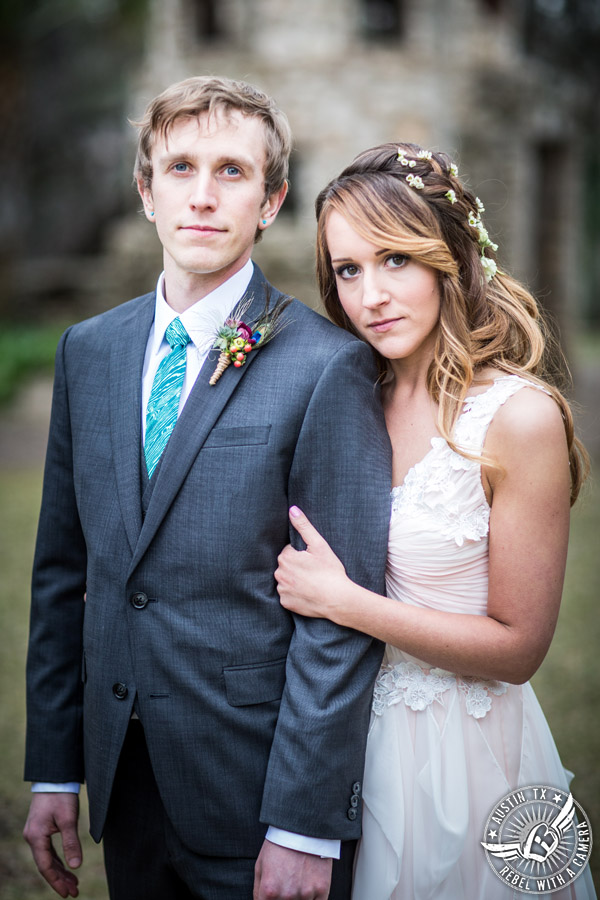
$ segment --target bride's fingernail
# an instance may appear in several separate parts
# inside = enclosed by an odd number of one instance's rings
[[[298,517],[301,515],[301,511],[297,506],[293,506],[289,508],[289,513],[291,517]]]

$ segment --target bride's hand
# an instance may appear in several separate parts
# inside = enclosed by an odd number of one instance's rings
[[[298,552],[290,545],[286,546],[278,558],[278,567],[275,574],[281,604],[288,610],[305,616],[331,619],[336,622],[336,608],[348,579],[343,565],[325,540],[298,507],[290,507],[290,520],[306,544],[307,550]]]

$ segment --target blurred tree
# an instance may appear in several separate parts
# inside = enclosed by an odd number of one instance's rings
[[[0,98],[3,127],[0,139],[0,165],[6,198],[0,218],[0,239],[4,254],[34,256],[96,251],[104,224],[127,202],[122,187],[122,138],[129,75],[140,62],[147,0],[4,0],[0,7]]]
[[[597,91],[600,85],[600,0],[526,0],[526,37],[527,47],[531,52],[556,66],[561,66],[584,78]]]
[[[586,124],[586,143],[582,150],[584,171],[583,186],[584,245],[580,249],[580,263],[583,268],[584,308],[582,312],[589,324],[600,327],[600,163],[598,153],[600,138],[600,120],[597,113],[600,108],[600,0],[527,0],[525,25],[526,48],[533,55],[577,77],[585,86],[588,96],[589,120]]]

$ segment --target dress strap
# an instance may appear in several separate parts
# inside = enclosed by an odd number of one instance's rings
[[[516,375],[506,375],[495,379],[492,385],[485,391],[477,395],[465,399],[462,413],[456,423],[454,434],[454,439],[457,445],[470,453],[481,454],[488,428],[497,410],[514,394],[523,387],[531,387],[549,393],[546,389],[536,383]]]

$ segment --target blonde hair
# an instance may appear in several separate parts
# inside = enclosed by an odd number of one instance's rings
[[[218,111],[228,114],[235,109],[245,115],[259,117],[264,123],[266,156],[265,173],[265,200],[281,189],[287,179],[292,140],[291,130],[287,118],[270,97],[255,87],[245,82],[210,76],[196,76],[172,85],[150,102],[141,120],[131,122],[139,129],[138,142],[134,172],[135,179],[141,178],[146,188],[151,189],[153,174],[151,156],[155,136],[165,137],[175,122],[183,118],[196,118],[204,113],[211,115]]]
[[[443,152],[424,153],[418,145],[388,143],[363,152],[319,194],[316,203],[318,225],[317,244],[317,278],[326,311],[334,323],[357,334],[340,303],[326,240],[326,222],[332,209],[343,215],[362,238],[378,245],[400,250],[416,261],[428,265],[438,273],[440,296],[440,319],[434,357],[427,374],[427,390],[439,406],[438,425],[441,434],[457,452],[461,452],[452,439],[453,429],[475,375],[489,365],[505,373],[520,375],[547,388],[561,410],[569,452],[572,504],[589,469],[589,460],[581,442],[574,435],[572,411],[560,388],[562,356],[531,294],[511,276],[499,271],[487,282],[480,257],[494,258],[489,244],[482,250],[477,229],[468,220],[480,212],[476,197],[459,181],[453,161]],[[387,361],[376,352],[381,373],[389,373]],[[422,181],[419,190],[407,183],[407,173]],[[415,162],[409,169],[399,160],[399,151]]]

